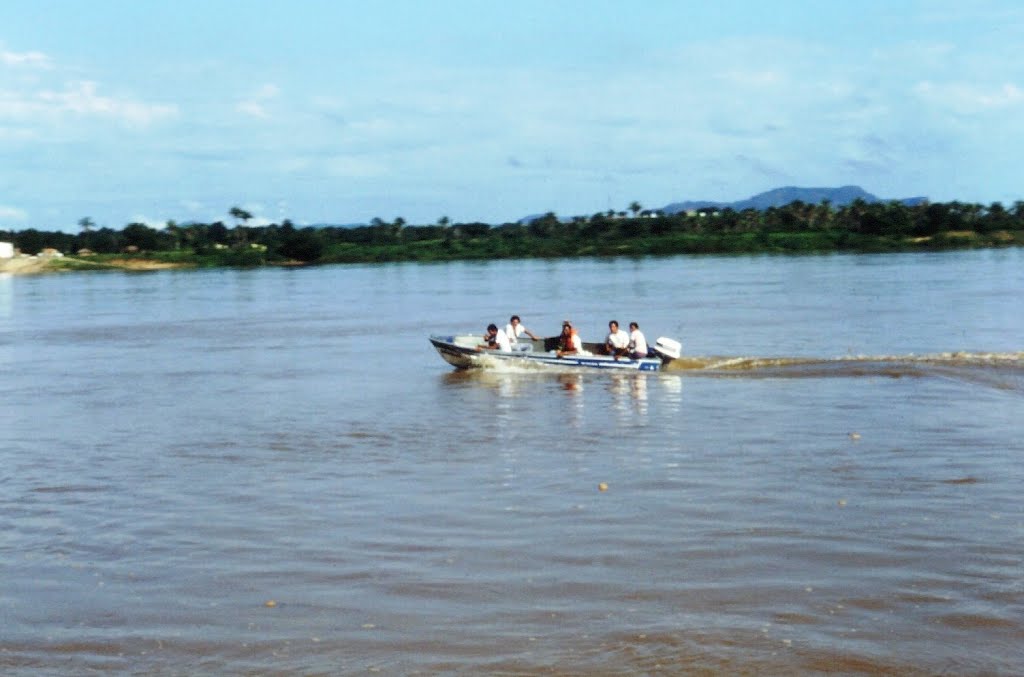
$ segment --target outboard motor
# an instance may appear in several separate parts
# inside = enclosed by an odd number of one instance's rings
[[[666,363],[674,359],[678,359],[681,355],[682,347],[682,343],[666,337],[659,337],[656,341],[652,350]]]

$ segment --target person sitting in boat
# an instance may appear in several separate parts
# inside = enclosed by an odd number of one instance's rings
[[[512,315],[508,324],[505,329],[505,333],[511,343],[513,350],[520,349],[519,342],[519,337],[525,334],[535,341],[538,337],[521,324],[520,316],[516,315]],[[521,346],[524,348],[527,346]]]
[[[630,330],[629,337],[629,342],[627,348],[629,357],[633,359],[641,359],[648,356],[648,346],[644,335],[641,331],[637,322],[631,322],[629,325]]]
[[[608,325],[609,327],[609,332],[605,342],[605,353],[613,356],[617,359],[621,356],[626,356],[631,336],[621,329],[617,320],[611,320]]]
[[[483,337],[484,343],[477,346],[477,350],[498,350],[510,352],[512,349],[508,336],[493,323],[488,325],[487,330]]]
[[[556,352],[557,357],[562,357],[566,355],[572,355],[582,353],[582,342],[578,333],[569,320],[564,320],[562,330]]]

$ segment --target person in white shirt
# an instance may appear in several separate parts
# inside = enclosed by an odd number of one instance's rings
[[[626,355],[630,339],[630,335],[620,329],[618,322],[615,320],[609,321],[609,333],[606,338],[605,345],[605,350],[606,354],[615,356],[616,358]]]
[[[640,331],[638,323],[632,321],[629,325],[630,330],[628,347],[629,355],[632,359],[640,359],[648,356],[648,346],[644,334]]]
[[[519,337],[524,334],[528,335],[533,341],[539,338],[525,327],[521,323],[519,315],[513,315],[505,329],[505,333],[512,345],[513,349],[518,349]]]
[[[498,328],[494,323],[487,326],[487,333],[483,335],[484,343],[477,346],[477,350],[499,350],[509,352],[513,349],[506,333]]]

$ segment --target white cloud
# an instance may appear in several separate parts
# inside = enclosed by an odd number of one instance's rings
[[[28,215],[26,211],[22,209],[14,207],[0,205],[0,220],[10,221],[25,222],[27,219]]]
[[[974,113],[1016,107],[1024,103],[1024,91],[1012,83],[984,86],[970,83],[956,82],[936,84],[928,81],[917,83],[913,89],[914,93],[926,102],[935,105],[943,106],[962,113]]]
[[[278,165],[280,170],[287,173],[293,173],[305,171],[311,167],[312,163],[310,159],[305,157],[288,156],[280,159]]]
[[[235,107],[236,111],[252,117],[266,119],[270,117],[266,104],[280,96],[280,88],[272,83],[267,83],[259,87],[249,98],[239,101]]]
[[[0,67],[7,67],[7,75],[15,69],[31,68],[35,71],[53,71],[50,84],[43,85],[35,73],[30,79],[7,78],[4,83],[7,88],[0,90],[0,122],[5,118],[35,125],[58,122],[66,118],[90,117],[111,120],[132,126],[147,126],[157,121],[176,116],[179,112],[175,105],[147,103],[129,98],[101,94],[99,85],[94,80],[69,80],[61,82],[55,68],[49,56],[39,51],[16,52],[0,49]],[[44,136],[40,130],[30,133],[23,131],[19,135],[24,138]]]
[[[0,127],[0,141],[18,142],[29,141],[37,138],[39,135],[32,130],[22,127],[18,128],[12,127]],[[3,96],[0,92],[0,117],[3,117],[4,105]]]
[[[136,214],[130,218],[129,223],[140,223],[154,229],[159,230],[165,227],[167,221]]]
[[[52,66],[48,56],[38,51],[20,52],[0,51],[0,64],[13,67],[26,66],[48,69]]]
[[[327,160],[324,164],[326,172],[334,177],[357,178],[375,177],[385,174],[387,169],[386,165],[377,158],[363,157],[349,157],[339,156]]]
[[[126,99],[118,99],[98,94],[98,85],[91,81],[81,81],[68,84],[62,92],[42,91],[38,96],[38,101],[55,113],[103,117],[135,125],[145,126],[161,119],[175,116],[178,112],[176,105],[148,104]]]
[[[722,80],[737,86],[745,88],[755,88],[760,89],[778,86],[785,83],[786,79],[784,75],[776,71],[757,69],[746,70],[731,70],[726,72],[721,75]]]
[[[88,81],[68,83],[62,91],[46,90],[35,92],[21,92],[9,90],[0,90],[0,118],[36,123],[47,120],[52,121],[68,117],[92,117],[109,119],[134,126],[146,126],[159,120],[176,116],[178,112],[177,107],[172,105],[152,104],[100,95],[96,83]]]
[[[42,107],[39,102],[25,96],[16,91],[6,90],[0,90],[0,119],[21,119],[25,120],[38,118],[42,111]]]
[[[268,83],[261,86],[257,91],[255,95],[258,99],[264,100],[276,98],[280,95],[280,88],[272,83]]]
[[[254,101],[244,101],[237,103],[235,108],[239,112],[249,116],[264,119],[269,118],[269,114],[265,108],[261,103]]]

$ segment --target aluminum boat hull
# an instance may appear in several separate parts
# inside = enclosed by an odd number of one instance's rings
[[[479,335],[434,335],[429,338],[430,342],[444,360],[458,369],[491,368],[504,364],[512,366],[569,369],[576,368],[650,372],[657,371],[672,357],[648,357],[640,359],[617,358],[593,353],[598,346],[594,344],[584,344],[585,353],[558,357],[553,349],[544,348],[557,342],[557,338],[520,341],[519,349],[509,352],[497,350],[478,350],[477,346],[483,341]]]

